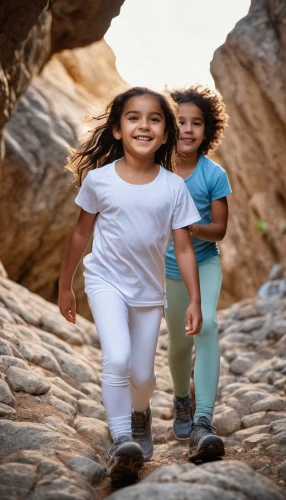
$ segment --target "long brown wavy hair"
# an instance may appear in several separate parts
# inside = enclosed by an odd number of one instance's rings
[[[161,145],[155,153],[154,162],[163,166],[166,170],[173,171],[172,161],[173,153],[177,153],[177,142],[179,135],[179,131],[176,120],[177,107],[173,100],[169,97],[144,87],[134,87],[116,96],[107,107],[105,113],[95,118],[98,120],[104,120],[104,123],[95,128],[90,134],[90,138],[77,149],[72,151],[65,168],[71,171],[74,176],[74,184],[80,187],[88,171],[93,169],[102,167],[124,156],[124,148],[121,140],[114,139],[113,132],[114,127],[120,127],[120,120],[125,104],[130,98],[147,94],[153,96],[159,103],[162,109],[165,119],[165,131],[168,135],[167,142]]]
[[[213,90],[200,84],[196,84],[186,89],[177,89],[169,92],[170,95],[178,105],[188,103],[192,103],[199,107],[203,113],[205,125],[205,138],[202,142],[198,150],[198,154],[210,155],[215,151],[224,136],[229,117],[226,111],[226,108],[221,95],[218,90]]]

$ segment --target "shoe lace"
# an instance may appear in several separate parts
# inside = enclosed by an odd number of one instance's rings
[[[108,453],[109,456],[111,456],[116,450],[119,446],[125,442],[129,442],[131,440],[129,436],[122,435],[114,441]]]
[[[143,440],[147,435],[147,419],[144,413],[138,412],[139,413],[135,412],[132,415],[132,432],[133,438],[137,441]]]
[[[176,401],[176,419],[177,419],[183,422],[188,422],[190,419],[190,407],[189,403],[184,403]]]
[[[205,422],[203,422],[199,423],[201,422],[195,424],[197,428],[203,429],[207,429],[210,433],[215,434],[216,434],[216,428],[210,424],[209,424]]]

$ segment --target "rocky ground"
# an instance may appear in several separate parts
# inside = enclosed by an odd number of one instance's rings
[[[159,498],[170,499],[243,500],[250,499],[281,500],[286,497],[286,419],[285,396],[286,366],[286,299],[279,296],[242,301],[219,313],[221,356],[221,375],[214,421],[219,434],[225,438],[226,454],[224,460],[196,466],[187,462],[187,445],[174,440],[172,434],[172,385],[167,363],[167,330],[163,319],[156,360],[157,388],[152,399],[153,429],[156,447],[153,460],[144,466],[139,483],[117,491],[113,490],[105,473],[106,453],[111,443],[101,399],[100,384],[101,369],[99,344],[94,325],[79,316],[76,326],[67,323],[57,311],[57,307],[8,279],[3,269],[0,282],[0,500],[61,500],[124,499]]]

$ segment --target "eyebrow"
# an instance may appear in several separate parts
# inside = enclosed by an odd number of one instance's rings
[[[127,112],[126,111],[125,116],[127,116],[129,114],[138,114],[141,112],[137,110],[131,110]],[[148,114],[153,115],[157,115],[161,117],[162,119],[163,115],[159,112],[153,111],[152,112]]]
[[[200,117],[192,117],[193,120],[197,120],[204,121],[204,119]],[[185,117],[184,116],[180,116],[179,114],[178,118],[181,119],[185,119]]]

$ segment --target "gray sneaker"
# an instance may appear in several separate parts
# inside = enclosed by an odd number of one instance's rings
[[[178,441],[188,440],[192,424],[191,413],[191,400],[190,395],[183,398],[180,398],[175,395],[173,399],[174,407],[173,433]]]
[[[216,435],[216,429],[211,424],[210,420],[204,416],[200,416],[197,423],[192,426],[190,434],[189,451],[189,457],[190,461],[195,462],[200,460],[211,459],[222,457],[225,453],[223,440]]]
[[[132,411],[132,418],[131,422],[132,430],[132,436],[135,441],[140,445],[143,452],[144,461],[150,460],[153,455],[153,442],[151,425],[152,423],[152,418],[151,411],[149,406],[145,412]]]
[[[144,463],[143,454],[140,446],[132,440],[134,439],[127,435],[120,435],[114,442],[108,454],[109,458],[107,473],[110,477],[112,482],[118,482],[123,480],[134,481],[138,478],[138,472]]]

